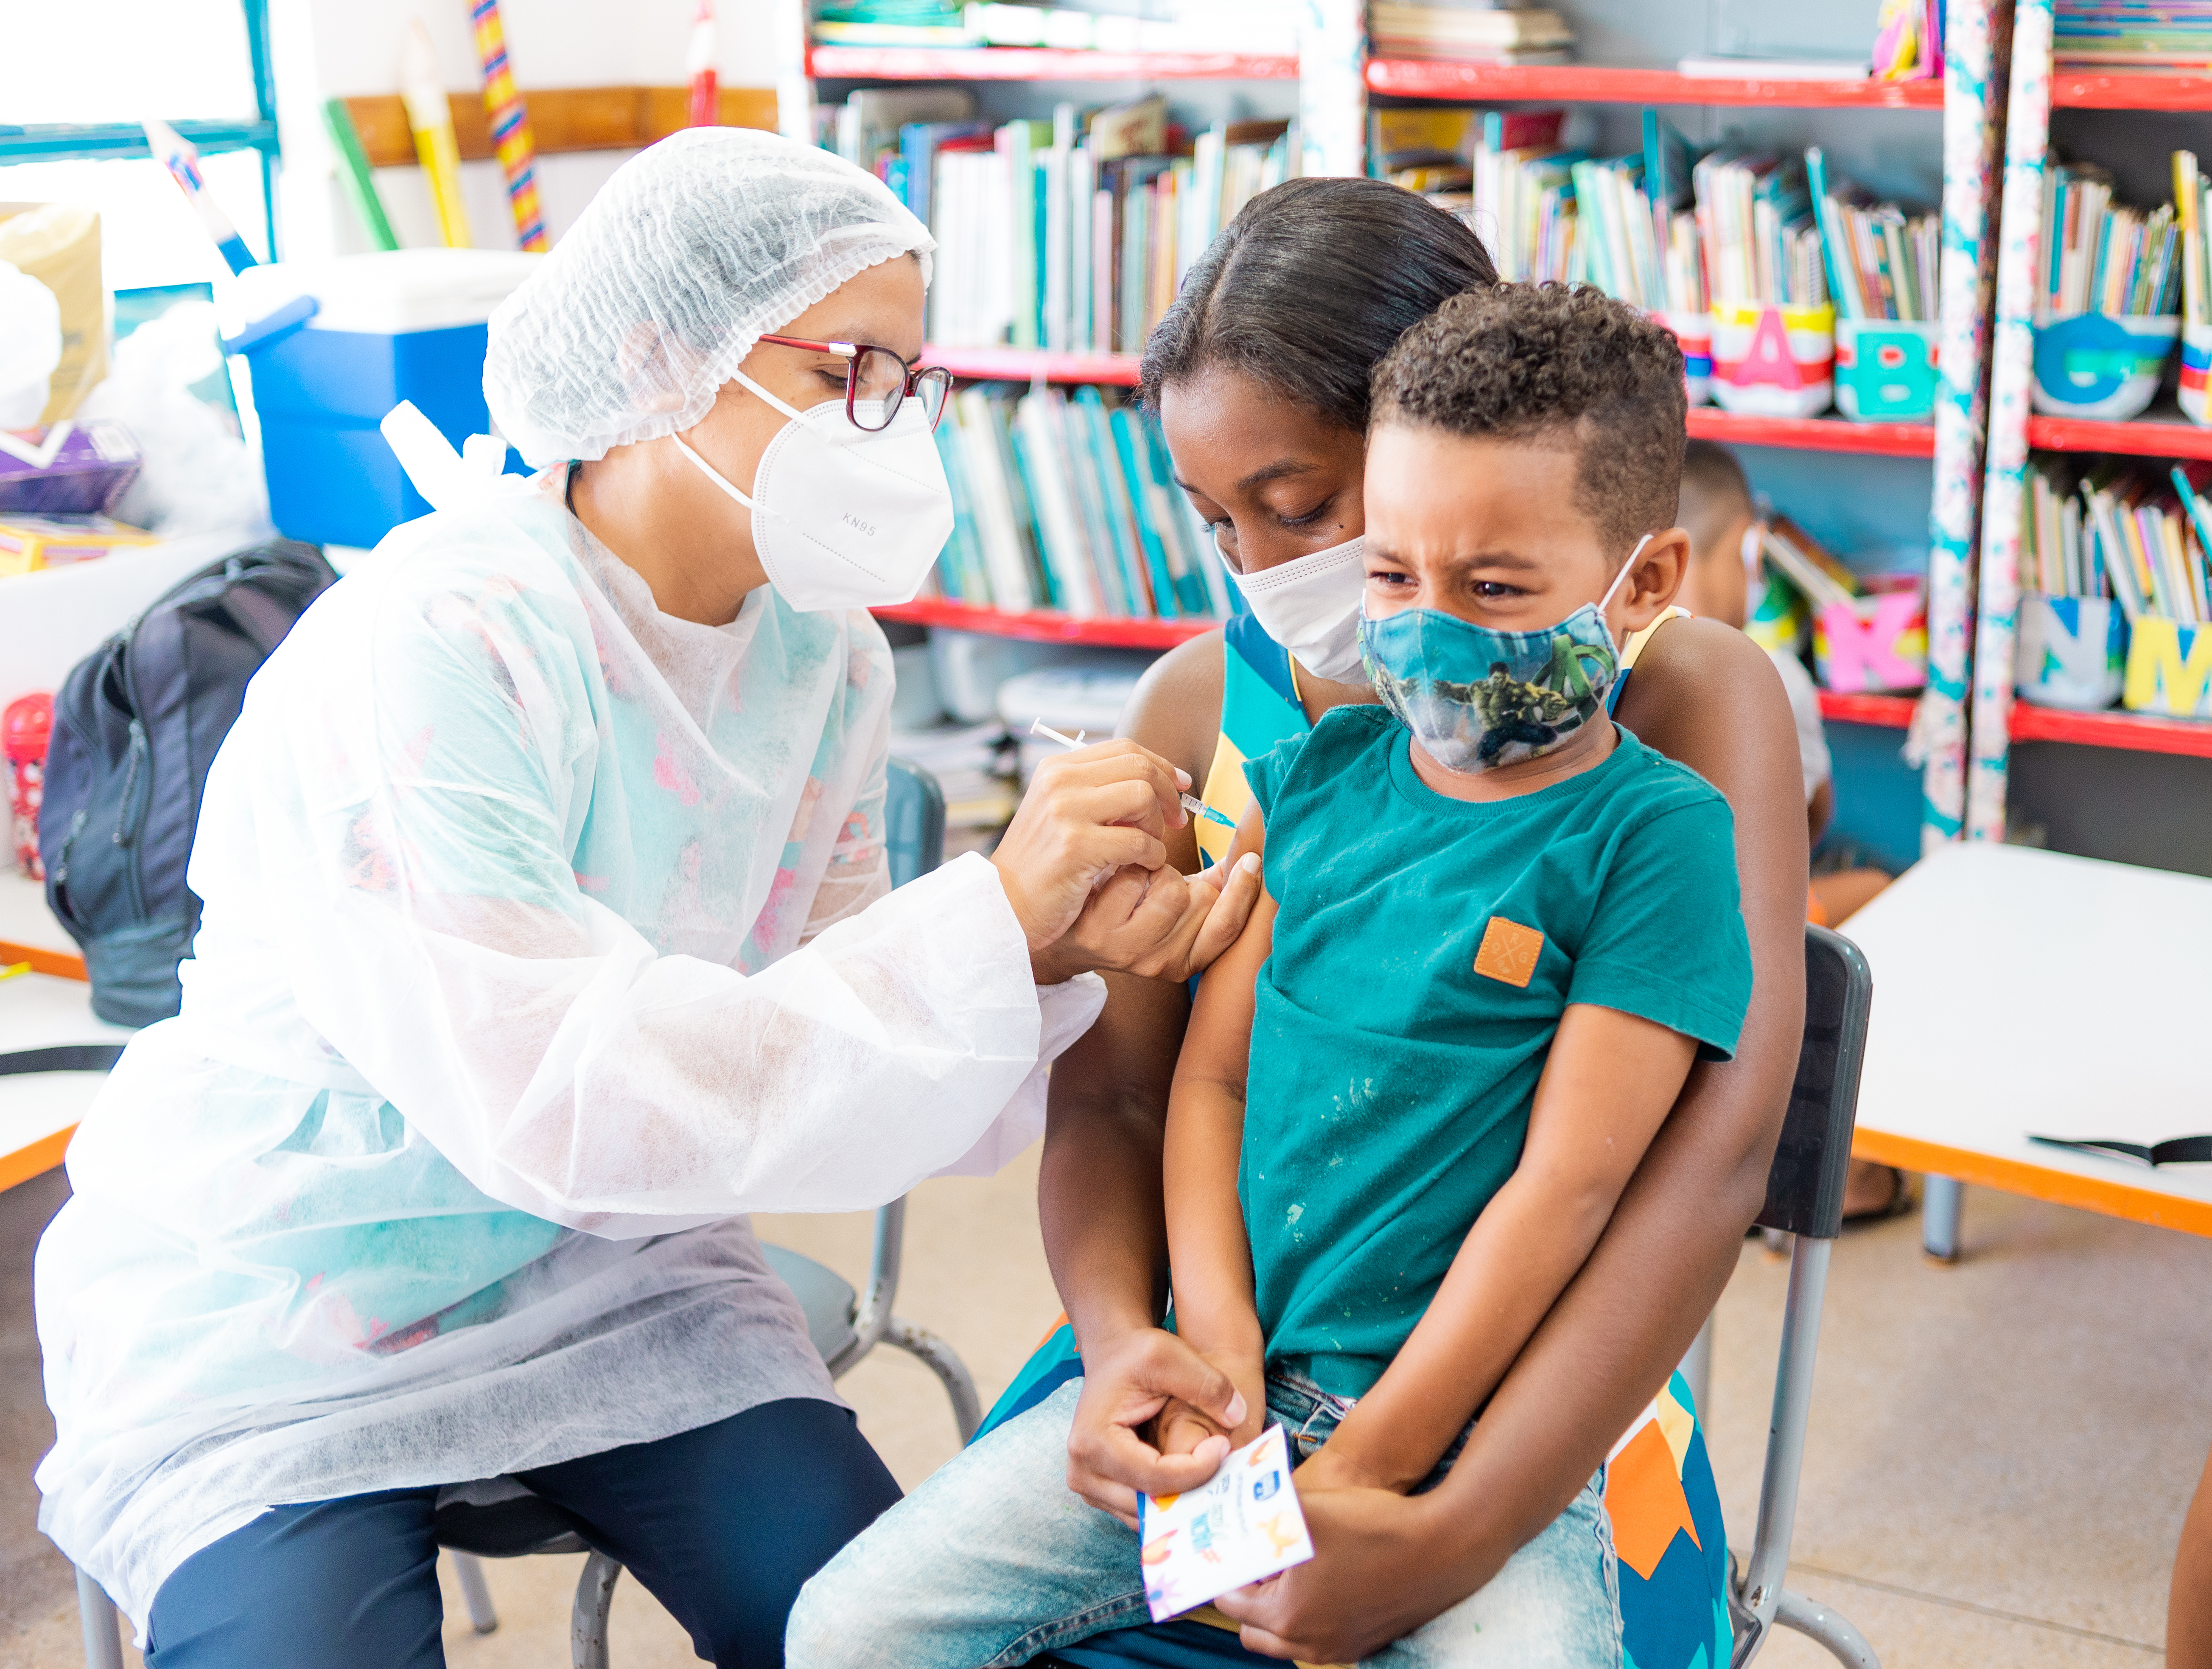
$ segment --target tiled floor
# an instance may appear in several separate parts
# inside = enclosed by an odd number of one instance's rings
[[[2158,1657],[2172,1542],[2212,1432],[2212,1243],[1977,1191],[1968,1196],[1966,1260],[1948,1270],[1923,1264],[1910,1219],[1852,1233],[1836,1250],[1799,1515],[1792,1584],[1851,1617],[1891,1669],[1989,1669],[1990,1666],[2126,1669]],[[1007,1381],[1056,1309],[1034,1226],[1034,1156],[993,1181],[930,1184],[915,1199],[900,1310],[953,1341],[989,1397]],[[80,1663],[65,1566],[35,1552],[25,1476],[46,1440],[26,1331],[28,1239],[60,1195],[40,1183],[0,1202],[0,1663],[61,1669]],[[1734,1543],[1750,1541],[1787,1265],[1750,1244],[1719,1313],[1710,1435]],[[537,1559],[489,1568],[503,1622],[494,1635],[474,1637],[449,1587],[447,1647],[454,1669],[550,1669],[567,1662],[568,1594],[579,1560]],[[881,1350],[843,1381],[866,1429],[908,1487],[953,1452],[954,1433],[942,1392],[924,1368]],[[616,1602],[614,1660],[619,1669],[672,1669],[695,1661],[680,1629],[631,1582]],[[867,1260],[866,1218],[763,1218],[763,1236],[825,1258],[856,1278]],[[1808,1642],[1784,1635],[1761,1659],[1774,1669],[1827,1663]]]

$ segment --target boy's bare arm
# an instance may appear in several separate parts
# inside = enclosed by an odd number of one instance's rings
[[[1686,1081],[1696,1053],[1692,1039],[1649,1020],[1589,1004],[1572,1004],[1562,1015],[1532,1106],[1526,1146],[1516,1171],[1481,1213],[1422,1319],[1383,1375],[1300,1475],[1302,1486],[1374,1485],[1407,1492],[1428,1474],[1498,1384],[1594,1247],[1625,1187]]]
[[[1221,1434],[1240,1442],[1255,1434],[1263,1414],[1262,1339],[1255,1309],[1249,1243],[1237,1192],[1256,977],[1270,950],[1276,903],[1264,890],[1241,937],[1206,974],[1192,1012],[1170,1092],[1164,1142],[1164,1188],[1177,1333],[1235,1381],[1245,1401],[1244,1418],[1236,1431]],[[1179,1452],[1220,1428],[1180,1405],[1171,1405],[1160,1419],[1163,1452]],[[1255,805],[1245,819],[1248,829],[1256,826],[1260,814]]]

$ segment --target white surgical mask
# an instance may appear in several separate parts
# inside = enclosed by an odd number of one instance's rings
[[[750,496],[725,478],[678,436],[671,435],[680,450],[723,491],[750,511],[754,545],[771,583],[791,607],[800,612],[838,611],[904,603],[913,599],[954,527],[953,502],[921,399],[906,400],[885,428],[871,433],[848,421],[842,400],[827,400],[801,412],[739,372],[734,380],[790,419],[770,441],[757,466]]]
[[[1316,677],[1334,682],[1361,683],[1367,681],[1358,637],[1364,591],[1363,538],[1358,538],[1246,576],[1224,563],[1261,628]]]

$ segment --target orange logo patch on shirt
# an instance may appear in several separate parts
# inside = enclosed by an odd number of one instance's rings
[[[1526,988],[1533,978],[1544,941],[1543,933],[1498,916],[1491,917],[1474,964],[1474,972],[1519,988]]]

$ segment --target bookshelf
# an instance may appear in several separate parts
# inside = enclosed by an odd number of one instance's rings
[[[910,603],[873,609],[877,618],[922,626],[937,626],[1021,640],[1086,646],[1164,650],[1219,627],[1222,622],[1212,618],[1176,619],[1100,618],[1079,618],[1054,610],[1005,611],[943,599],[925,597]]]
[[[2051,79],[2051,105],[2058,108],[2179,112],[2212,111],[2212,76],[2191,76],[2145,73],[2093,73],[2058,71]]]
[[[1891,82],[1687,76],[1668,70],[1577,64],[1500,65],[1377,58],[1365,64],[1364,82],[1370,92],[1403,97],[1472,101],[1539,101],[1547,102],[1620,103],[1682,107],[1768,107],[1802,108],[1942,110],[1943,86],[1936,81]]]
[[[2014,704],[2008,716],[2009,739],[2013,743],[2044,741],[2212,759],[2212,723],[2117,710],[2082,713],[2019,702]]]
[[[2179,417],[2146,417],[2120,422],[2104,422],[2030,415],[2027,428],[2027,444],[2031,449],[2072,453],[2093,453],[2179,460],[2212,460],[2212,429]]]
[[[1825,720],[1902,730],[1909,728],[1918,701],[1913,696],[1845,693],[1822,689],[1817,691],[1820,713]]]

